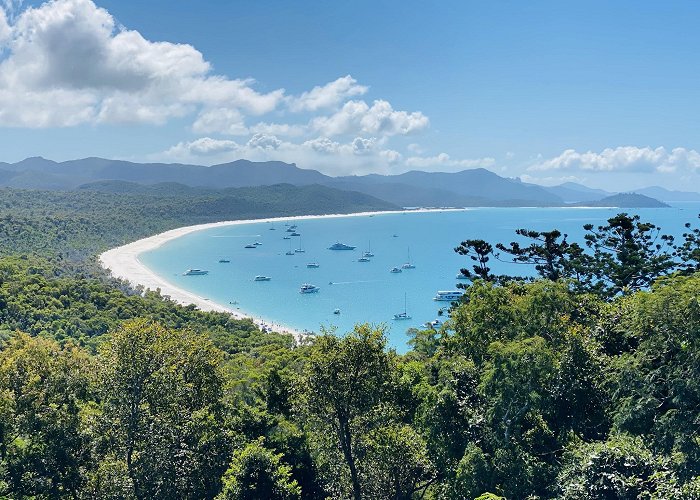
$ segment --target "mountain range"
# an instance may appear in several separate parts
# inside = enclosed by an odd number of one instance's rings
[[[0,186],[27,189],[72,190],[77,188],[102,190],[137,189],[134,185],[161,185],[160,189],[178,189],[176,185],[214,189],[281,184],[289,184],[297,186],[318,185],[362,193],[399,206],[557,206],[586,203],[608,203],[607,199],[616,193],[591,188],[575,183],[565,183],[551,188],[500,176],[488,170],[479,168],[452,173],[412,171],[396,175],[371,175],[332,177],[315,170],[299,168],[294,164],[275,161],[259,162],[240,160],[208,167],[188,164],[140,163],[99,158],[87,158],[62,162],[57,162],[40,157],[31,157],[16,163],[0,163]],[[699,193],[668,191],[657,186],[635,191],[641,196],[617,198],[618,202],[625,200],[637,206],[655,206],[653,198],[665,201],[700,201]],[[120,181],[127,184],[111,183],[104,181]]]

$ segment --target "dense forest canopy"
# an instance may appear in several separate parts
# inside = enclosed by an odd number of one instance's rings
[[[0,495],[9,498],[87,498],[352,499],[700,498],[700,236],[691,222],[682,240],[665,238],[660,228],[623,213],[599,227],[588,227],[585,241],[573,242],[557,231],[539,232],[521,229],[513,243],[466,240],[455,249],[466,257],[463,272],[471,278],[441,330],[411,330],[411,351],[402,356],[389,349],[381,326],[359,325],[345,335],[321,335],[297,346],[290,336],[262,333],[253,323],[174,304],[155,292],[141,293],[105,276],[94,264],[95,254],[108,246],[176,226],[211,220],[206,217],[242,218],[285,214],[289,186],[250,191],[251,201],[207,198],[179,208],[172,198],[153,194],[57,193],[42,198],[29,191],[1,191],[0,250]],[[515,259],[534,268],[537,279],[492,275],[489,260]],[[317,206],[295,205],[297,212],[341,211],[330,197]]]

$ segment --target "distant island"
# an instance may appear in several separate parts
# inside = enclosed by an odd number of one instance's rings
[[[315,170],[300,168],[294,164],[276,161],[260,162],[241,160],[207,167],[198,165],[151,163],[139,163],[99,158],[89,158],[58,162],[39,157],[31,157],[16,163],[0,163],[0,187],[58,191],[87,190],[128,193],[167,194],[200,194],[216,190],[285,184],[299,187],[315,185],[342,191],[360,193],[395,207],[503,207],[618,206],[626,208],[664,207],[664,203],[653,204],[650,199],[665,201],[700,200],[699,193],[670,191],[656,186],[638,190],[635,196],[614,197],[617,193],[591,188],[571,182],[549,187],[524,182],[517,178],[505,178],[483,168],[469,169],[457,172],[434,172],[412,171],[395,175],[329,176]]]
[[[632,208],[667,208],[670,206],[663,202],[645,195],[634,193],[622,193],[611,195],[599,200],[575,203],[574,206],[601,207]]]

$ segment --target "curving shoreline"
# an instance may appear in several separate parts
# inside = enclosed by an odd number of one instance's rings
[[[183,227],[163,232],[107,251],[99,255],[98,259],[101,266],[111,272],[112,276],[127,281],[132,287],[141,286],[145,289],[154,291],[160,289],[161,294],[182,305],[195,305],[199,310],[227,313],[238,319],[250,319],[260,327],[266,327],[278,332],[292,334],[298,341],[308,334],[287,326],[262,319],[256,319],[242,311],[228,307],[178,287],[145,266],[138,258],[141,253],[155,249],[172,240],[197,231],[226,226],[271,222],[284,222],[328,218],[356,217],[378,214],[389,214],[443,211],[461,211],[466,209],[416,209],[342,214],[315,215],[280,217],[216,222]]]

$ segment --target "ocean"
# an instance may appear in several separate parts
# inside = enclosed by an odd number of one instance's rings
[[[551,230],[555,228],[569,235],[568,240],[583,243],[583,224],[604,224],[607,219],[625,210],[590,208],[478,208],[461,211],[421,212],[291,221],[300,236],[291,236],[288,224],[267,222],[227,226],[190,233],[140,255],[141,262],[170,283],[220,304],[246,313],[271,325],[281,324],[301,331],[347,333],[357,322],[385,326],[390,345],[400,352],[408,350],[406,330],[436,319],[450,304],[433,300],[437,291],[455,290],[460,268],[470,266],[469,260],[453,251],[464,239],[479,238],[494,243],[516,241],[515,229]],[[663,232],[680,236],[684,231],[684,223],[690,222],[697,226],[700,203],[676,203],[673,208],[627,210],[662,227]],[[495,273],[525,274],[533,272],[528,266],[492,261]],[[298,289],[305,282],[320,287],[317,293],[301,294]],[[207,270],[207,275],[185,277],[184,272],[192,268]],[[356,250],[328,250],[336,242],[354,246]],[[408,262],[416,267],[395,274],[389,271]],[[365,250],[374,253],[368,262],[357,262]],[[410,319],[396,320],[393,315],[407,312]],[[253,281],[257,275],[270,277],[270,281]],[[316,268],[306,267],[309,263],[319,264]]]

